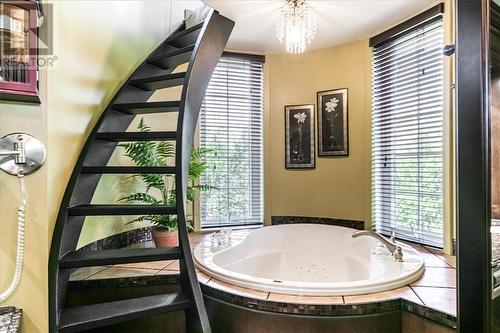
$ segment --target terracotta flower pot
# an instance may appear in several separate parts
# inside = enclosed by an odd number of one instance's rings
[[[163,248],[174,247],[178,246],[178,232],[176,231],[169,231],[162,229],[153,228],[152,230],[152,234],[155,245],[157,247]]]

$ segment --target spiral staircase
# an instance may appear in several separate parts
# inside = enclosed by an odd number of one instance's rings
[[[185,200],[178,199],[176,206],[155,205],[98,204],[90,203],[102,174],[175,174],[177,198],[186,198],[187,176],[190,156],[197,119],[207,86],[235,23],[211,9],[202,23],[189,27],[184,24],[158,46],[134,72],[119,90],[102,114],[86,142],[71,176],[62,201],[53,236],[49,264],[49,332],[75,332],[101,328],[122,322],[175,311],[185,311],[186,332],[210,332],[210,326],[196,274],[190,249],[185,218]],[[70,274],[73,270],[82,267],[179,259],[180,285],[179,292],[142,297],[67,308],[66,304]],[[143,248],[90,251],[75,251],[85,218],[91,216],[149,215],[178,215],[179,246],[171,248]],[[175,167],[159,166],[142,167],[108,166],[108,161],[119,142],[156,141],[163,140],[176,141]],[[178,112],[177,131],[128,132],[127,129],[136,115]],[[181,98],[177,101],[147,102],[156,90],[175,86],[182,86]],[[176,66],[188,63],[186,72],[173,73]]]

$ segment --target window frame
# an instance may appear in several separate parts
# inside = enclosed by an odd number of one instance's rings
[[[378,148],[387,152],[384,154],[380,152],[374,154],[372,145],[372,220],[373,228],[382,234],[389,235],[389,229],[396,233],[398,238],[421,244],[435,246],[443,247],[445,240],[445,198],[444,192],[445,184],[445,162],[444,137],[445,133],[444,108],[444,100],[445,96],[442,92],[441,97],[442,106],[441,131],[441,151],[438,155],[435,151],[427,152],[421,151],[421,140],[423,134],[424,144],[426,135],[435,133],[420,133],[422,117],[419,106],[416,107],[417,113],[411,121],[417,123],[406,125],[400,119],[401,126],[411,126],[409,130],[417,131],[418,151],[398,152],[394,148],[401,141],[409,140],[412,135],[399,133],[396,139],[390,137],[394,130],[388,131],[388,127],[393,121],[394,111],[388,112],[385,121],[381,122],[382,115],[379,109],[375,114],[372,108],[372,114],[377,116],[377,125],[372,121],[372,142],[374,135],[378,136]],[[397,219],[398,210],[394,201],[398,193],[414,191],[418,199],[418,211],[412,214],[417,215],[417,221],[422,222],[420,198],[429,197],[430,193],[422,193],[420,181],[417,190],[398,187],[394,184],[397,180],[398,166],[398,159],[405,158],[409,159],[408,164],[413,157],[417,162],[417,169],[421,172],[422,157],[425,164],[430,162],[424,159],[434,156],[441,157],[441,195],[441,234],[423,230],[414,233],[411,228],[406,228],[393,224]],[[431,26],[437,21],[441,22],[441,29],[443,29],[443,21],[444,5],[440,3],[426,11],[370,39],[369,44],[376,51],[380,46],[383,50],[384,46],[405,36],[411,38],[411,34],[420,29]],[[379,86],[372,83],[373,104],[376,99],[374,94],[380,94],[383,90],[392,88],[383,87],[395,79],[388,79]],[[379,170],[380,166],[375,162],[375,158],[384,158],[383,162],[379,161],[378,164],[390,163],[392,165],[388,171]],[[411,75],[410,80],[414,80],[419,88],[423,84],[425,90],[425,83],[421,83],[418,75]],[[388,45],[390,52],[396,54],[395,45]],[[391,184],[378,187],[374,184],[386,182]],[[404,112],[396,113],[398,117],[405,118]],[[424,125],[428,125],[432,122],[426,122],[426,116],[423,117]],[[378,222],[382,218],[391,220],[388,222]],[[374,132],[374,126],[378,126],[380,132]],[[394,191],[394,194],[387,194],[387,190]],[[372,66],[376,66],[375,57],[372,62]],[[444,77],[442,77],[442,86],[444,87]],[[430,119],[437,115],[429,115]],[[380,204],[384,207],[376,209]],[[431,128],[435,125],[433,120]],[[390,62],[387,58],[383,61]],[[412,69],[407,69],[409,74]],[[428,181],[421,180],[424,184]],[[374,73],[372,79],[376,79]]]
[[[0,3],[11,5],[21,8],[27,11],[29,16],[29,36],[28,41],[29,45],[28,52],[29,61],[30,61],[28,68],[28,83],[14,82],[0,82],[0,100],[30,102],[40,103],[38,88],[38,38],[37,15],[38,8],[36,2],[31,0],[0,0]]]
[[[261,193],[262,217],[262,222],[245,222],[245,219],[237,218],[230,218],[233,223],[229,224],[222,223],[221,221],[212,223],[208,225],[203,225],[203,206],[202,202],[203,198],[203,193],[201,193],[198,205],[199,219],[199,226],[201,230],[214,230],[228,228],[234,229],[243,228],[252,228],[261,227],[264,223],[264,164],[262,160],[262,170],[260,175],[262,183]],[[233,52],[227,52],[227,51],[222,54],[221,59],[228,58],[250,61],[251,62],[259,62],[263,65],[265,62],[265,56],[256,54],[249,54]],[[263,102],[264,94],[264,73],[262,67],[262,85],[261,89],[262,107],[262,140],[260,144],[260,148],[263,155],[264,143],[264,137],[263,133],[264,127],[263,121],[264,113],[264,106]],[[203,112],[203,106],[200,114],[199,137],[199,145],[202,146],[202,129],[201,112]],[[251,143],[251,146],[255,146],[255,143]],[[251,148],[250,151],[255,151],[255,149]],[[250,178],[254,178],[252,175]],[[234,221],[238,221],[235,224]],[[252,185],[251,189],[253,189]]]

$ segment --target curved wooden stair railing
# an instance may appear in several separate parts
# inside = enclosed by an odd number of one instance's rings
[[[117,93],[101,116],[84,146],[68,184],[62,201],[53,236],[49,264],[49,332],[74,332],[102,327],[125,321],[173,311],[186,311],[186,332],[210,332],[210,327],[195,269],[189,244],[185,216],[187,175],[195,128],[200,108],[213,71],[222,53],[234,25],[232,21],[211,10],[203,22],[190,28],[181,27],[164,41],[136,70]],[[71,273],[75,268],[114,264],[166,260],[180,260],[180,292],[143,297],[70,308],[65,307],[68,282]],[[172,248],[123,249],[94,251],[75,251],[86,216],[133,215],[144,215],[148,214],[177,214],[179,223],[179,246]],[[102,174],[118,174],[154,173],[175,174],[177,205],[171,206],[104,204],[91,204],[92,198]],[[175,167],[140,167],[106,166],[118,143],[125,141],[156,141],[161,140],[176,141]],[[177,132],[126,132],[135,115],[178,111]],[[180,101],[148,102],[155,90],[174,86],[183,86]],[[177,66],[188,62],[187,72],[172,73]]]

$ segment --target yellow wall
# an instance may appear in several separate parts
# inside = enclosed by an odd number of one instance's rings
[[[25,235],[26,239],[25,250],[25,259],[22,279],[18,289],[13,296],[0,305],[14,305],[24,308],[24,332],[46,332],[47,302],[47,265],[49,241],[52,229],[47,220],[47,164],[34,174],[26,177],[26,185],[28,189],[28,207],[26,212]],[[17,220],[17,209],[19,205],[20,195],[19,183],[17,178],[0,171],[0,292],[4,291],[10,284],[14,272],[16,257]],[[46,104],[36,105],[0,102],[0,136],[15,132],[27,132],[40,139],[43,143],[47,143],[46,119],[47,115]],[[40,71],[41,99],[46,101],[46,71]]]
[[[24,309],[23,324],[24,332],[35,333],[48,331],[47,296],[47,271],[48,255],[55,219],[64,190],[83,143],[106,104],[135,67],[149,54],[154,47],[181,23],[184,9],[197,7],[201,3],[195,0],[191,1],[123,1],[101,0],[97,1],[56,1],[48,3],[53,9],[51,32],[54,38],[54,54],[57,58],[53,68],[41,69],[41,105],[34,105],[0,102],[0,135],[18,131],[25,131],[39,137],[48,147],[47,164],[37,173],[27,177],[27,186],[30,199],[27,213],[25,266],[20,287],[13,297],[0,305],[14,305]],[[9,284],[14,268],[16,248],[15,239],[16,228],[15,217],[15,208],[18,204],[18,184],[14,177],[0,173],[0,290],[4,290]],[[89,228],[88,235],[97,235],[103,231]]]
[[[265,67],[266,75],[265,129],[266,133],[265,143],[266,223],[270,222],[270,215],[320,216],[369,221],[370,209],[369,205],[370,191],[370,62],[371,56],[366,39],[335,47],[319,50],[299,55],[278,54],[267,55]],[[284,106],[298,104],[316,104],[316,91],[348,87],[349,113],[349,157],[328,157],[316,158],[316,170],[286,170],[284,166],[285,147],[284,132]]]
[[[85,139],[90,132],[103,109],[134,68],[165,38],[182,22],[185,8],[194,8],[199,5],[200,1],[131,1],[121,2],[111,1],[87,1],[55,2],[54,15],[57,19],[54,28],[54,37],[58,58],[57,67],[49,74],[49,115],[48,120],[49,144],[54,143],[48,157],[52,161],[59,161],[49,172],[49,193],[55,193],[49,200],[49,219],[54,222],[64,190]],[[117,220],[88,218],[79,245],[84,245],[90,242],[135,227],[123,225],[128,220]],[[104,203],[113,203],[125,193],[111,184],[123,184],[126,180],[122,177],[104,176],[93,201]],[[149,121],[159,129],[168,122],[163,117],[162,121]],[[118,163],[122,160],[117,153],[112,162]]]
[[[269,225],[271,216],[276,215],[316,216],[360,220],[365,221],[366,228],[371,228],[371,50],[368,44],[368,38],[358,41],[330,48],[305,53],[301,55],[275,54],[266,55],[264,79],[265,85],[265,113],[264,117],[265,135],[265,222]],[[349,115],[349,157],[318,157],[316,151],[316,170],[286,170],[284,166],[285,155],[284,124],[284,106],[298,104],[316,104],[316,91],[348,87]],[[453,98],[450,86],[454,79],[453,75],[454,57],[444,57],[445,74],[443,87],[445,104],[444,131],[444,248],[447,253],[451,253],[454,234],[454,212]],[[454,14],[453,1],[445,0],[444,39],[446,44],[454,44]]]

